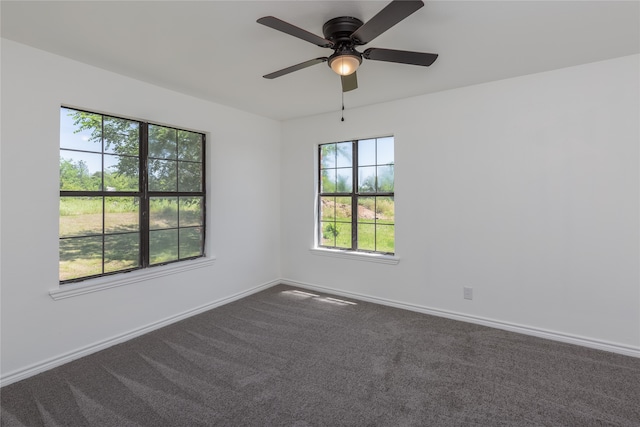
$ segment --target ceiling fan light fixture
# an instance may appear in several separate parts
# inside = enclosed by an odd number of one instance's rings
[[[351,54],[342,54],[331,57],[329,60],[329,65],[333,71],[339,75],[343,76],[347,76],[353,74],[358,68],[362,61],[362,57]]]

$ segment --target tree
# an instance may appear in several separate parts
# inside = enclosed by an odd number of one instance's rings
[[[72,116],[74,121],[73,123],[76,128],[75,132],[90,131],[89,141],[98,143],[101,146],[104,140],[104,151],[108,153],[119,155],[118,162],[114,171],[118,174],[130,176],[137,176],[139,167],[138,158],[140,139],[140,131],[138,122],[79,111],[73,111]],[[104,116],[104,123],[102,119]]]
[[[340,171],[351,170],[352,166],[352,150],[353,144],[350,142],[345,142],[341,143],[333,143],[321,145],[320,159],[321,165],[322,192],[326,193],[339,192],[350,192],[352,188],[352,183],[349,177],[350,173],[346,174]]]
[[[187,191],[200,191],[202,151],[202,138],[200,134],[157,125],[149,124],[148,129],[149,184],[152,191],[176,191],[177,176],[180,180],[180,189]],[[76,132],[90,131],[89,140],[104,145],[104,153],[117,155],[117,162],[112,171],[105,171],[105,186],[130,189],[138,187],[140,134],[140,123],[135,121],[105,116],[75,110],[72,115]],[[113,184],[106,183],[107,178],[115,180]],[[109,172],[113,172],[113,177],[109,176]]]
[[[394,192],[394,164],[390,164],[388,165],[378,167],[378,171],[377,184],[379,192]]]
[[[69,191],[88,190],[100,190],[101,184],[101,178],[99,172],[92,175],[89,174],[89,169],[86,163],[82,159],[76,162],[60,157],[60,189]]]

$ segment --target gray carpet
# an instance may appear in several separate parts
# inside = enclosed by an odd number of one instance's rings
[[[285,286],[277,286],[172,325],[1,389],[2,426],[319,426],[640,426],[640,359],[575,346],[363,302],[353,304]]]

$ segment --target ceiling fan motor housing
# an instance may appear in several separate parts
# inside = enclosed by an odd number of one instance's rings
[[[350,37],[355,31],[363,25],[363,22],[357,18],[344,16],[346,17],[336,17],[326,22],[323,26],[323,34],[325,38],[337,44],[346,43],[354,43]]]
[[[363,22],[357,18],[344,16],[334,18],[326,22],[323,26],[323,34],[326,39],[334,43],[334,53],[329,57],[328,62],[329,68],[335,58],[345,55],[356,57],[361,64],[362,62],[362,57],[361,53],[355,50],[355,42],[350,36],[359,28],[363,25]]]

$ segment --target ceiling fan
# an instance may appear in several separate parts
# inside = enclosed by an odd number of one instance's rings
[[[257,20],[258,23],[301,39],[321,47],[333,49],[334,53],[327,57],[318,57],[280,70],[263,76],[268,79],[276,78],[311,66],[325,61],[341,77],[343,93],[358,88],[356,71],[364,59],[426,66],[430,66],[437,58],[438,54],[377,48],[368,48],[361,53],[355,48],[370,42],[380,35],[425,5],[422,0],[394,0],[384,8],[366,23],[354,17],[343,16],[334,18],[326,22],[323,26],[323,38],[272,16],[263,17]]]

